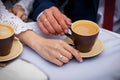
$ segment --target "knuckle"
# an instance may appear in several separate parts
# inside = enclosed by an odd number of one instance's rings
[[[43,14],[48,14],[49,10],[50,9],[45,9]]]
[[[51,21],[50,19],[51,24],[55,24],[55,20],[54,20],[51,18],[50,17]]]
[[[63,45],[64,42],[61,40],[58,41],[60,45]]]
[[[62,66],[63,64],[63,62],[58,61],[54,58],[50,58],[50,61],[55,64],[59,66]]]
[[[53,57],[51,57],[49,58],[51,62],[54,62],[55,60],[55,58]]]
[[[53,6],[50,8],[53,9],[53,10],[57,8]]]
[[[47,13],[48,9],[45,9],[44,12],[44,14]]]
[[[69,54],[68,57],[70,59],[72,59],[72,54]]]

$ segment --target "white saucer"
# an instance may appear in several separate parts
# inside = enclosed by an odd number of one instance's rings
[[[0,62],[8,61],[13,59],[19,56],[21,53],[23,49],[23,47],[20,41],[15,39],[14,38],[13,44],[11,50],[9,54],[5,56],[0,56]]]
[[[98,39],[97,39],[91,51],[90,51],[86,53],[84,53],[80,52],[82,58],[86,58],[93,57],[98,55],[103,51],[104,47],[102,40]],[[69,38],[68,37],[63,40],[69,44],[72,44],[74,42]]]

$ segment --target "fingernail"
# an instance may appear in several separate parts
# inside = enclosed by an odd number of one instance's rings
[[[72,25],[71,21],[67,20],[69,21],[67,21],[68,25]]]
[[[83,62],[83,59],[78,60],[81,62]]]
[[[69,25],[70,26],[73,24],[70,22]]]
[[[52,36],[54,34],[49,34],[47,35]]]
[[[64,32],[67,33],[68,33],[68,30],[66,28]]]
[[[82,62],[83,62],[83,60],[81,56],[79,56],[79,61]],[[80,53],[78,50],[76,51],[79,53]]]
[[[63,31],[60,35],[64,35]]]

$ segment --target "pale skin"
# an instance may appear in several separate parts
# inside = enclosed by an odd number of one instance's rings
[[[73,57],[74,56],[77,60],[81,62],[82,60],[82,59],[78,51],[72,47],[68,45],[68,44],[61,40],[49,39],[44,38],[39,35],[36,33],[30,30],[26,30],[28,31],[23,32],[16,36],[20,39],[20,40],[26,44],[34,50],[43,58],[46,60],[59,66],[63,66],[62,65],[69,62]],[[24,10],[20,9],[22,10],[18,10],[18,9],[13,7],[12,9],[11,9],[14,14],[19,17],[23,20],[24,20],[26,19],[22,18],[22,15],[25,15]],[[66,24],[64,23],[64,24],[66,31],[62,32],[63,28],[60,33],[59,33],[59,29],[57,33],[56,32],[55,30],[55,33],[48,33],[46,34],[62,34],[63,36],[64,32],[67,32],[67,28],[68,29]],[[67,20],[68,20],[68,24],[70,20],[65,17],[65,15],[63,18],[67,19],[66,22],[67,24]],[[61,28],[62,27],[58,28],[61,29]],[[59,57],[62,56],[62,58]],[[61,23],[63,23],[62,21]],[[52,46],[51,44],[52,42]],[[22,12],[19,12],[20,11]],[[20,14],[21,13],[23,14]]]
[[[64,64],[69,62],[73,57],[74,56],[78,61],[82,62],[82,59],[78,51],[72,47],[68,45],[68,44],[61,40],[49,39],[44,38],[39,35],[36,33],[32,31],[28,30],[28,31],[23,32],[16,36],[21,40],[21,41],[25,43],[38,53],[41,57],[52,63],[57,64],[55,65],[62,66]],[[59,57],[62,56],[62,58]],[[52,42],[52,46],[51,44]]]
[[[44,11],[38,19],[37,22],[39,27],[45,34],[52,35],[60,35],[58,34],[63,35],[68,32],[68,26],[72,25],[71,24],[71,20],[61,12],[60,11],[60,10],[53,6],[54,7],[51,7],[47,9],[44,10]]]
[[[25,11],[21,5],[16,5],[9,9],[10,13],[11,12],[15,15],[19,17],[20,18],[22,19],[20,20],[27,21],[27,17]]]

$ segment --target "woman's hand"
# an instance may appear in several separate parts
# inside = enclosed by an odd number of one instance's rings
[[[37,52],[40,56],[49,61],[59,66],[61,66],[65,63],[69,62],[70,60],[71,58],[72,60],[73,55],[78,61],[82,61],[82,59],[80,55],[77,50],[70,46],[68,44],[61,40],[51,39],[47,39],[42,37],[31,31],[26,31],[28,32],[22,33],[20,34],[19,37],[21,40]]]
[[[70,58],[71,60],[73,56],[79,61],[81,61],[81,57],[77,50],[76,50],[72,47],[70,46],[66,43],[61,40],[49,39],[42,38],[44,39],[40,40],[39,39],[35,41],[37,45],[36,45],[35,49],[39,54],[41,56],[47,60],[59,66],[61,66],[65,63],[69,62],[70,60]]]
[[[22,19],[23,21],[27,21],[27,17],[25,13],[25,10],[21,7],[23,6],[17,5],[14,6],[8,10],[11,12],[15,15]]]

